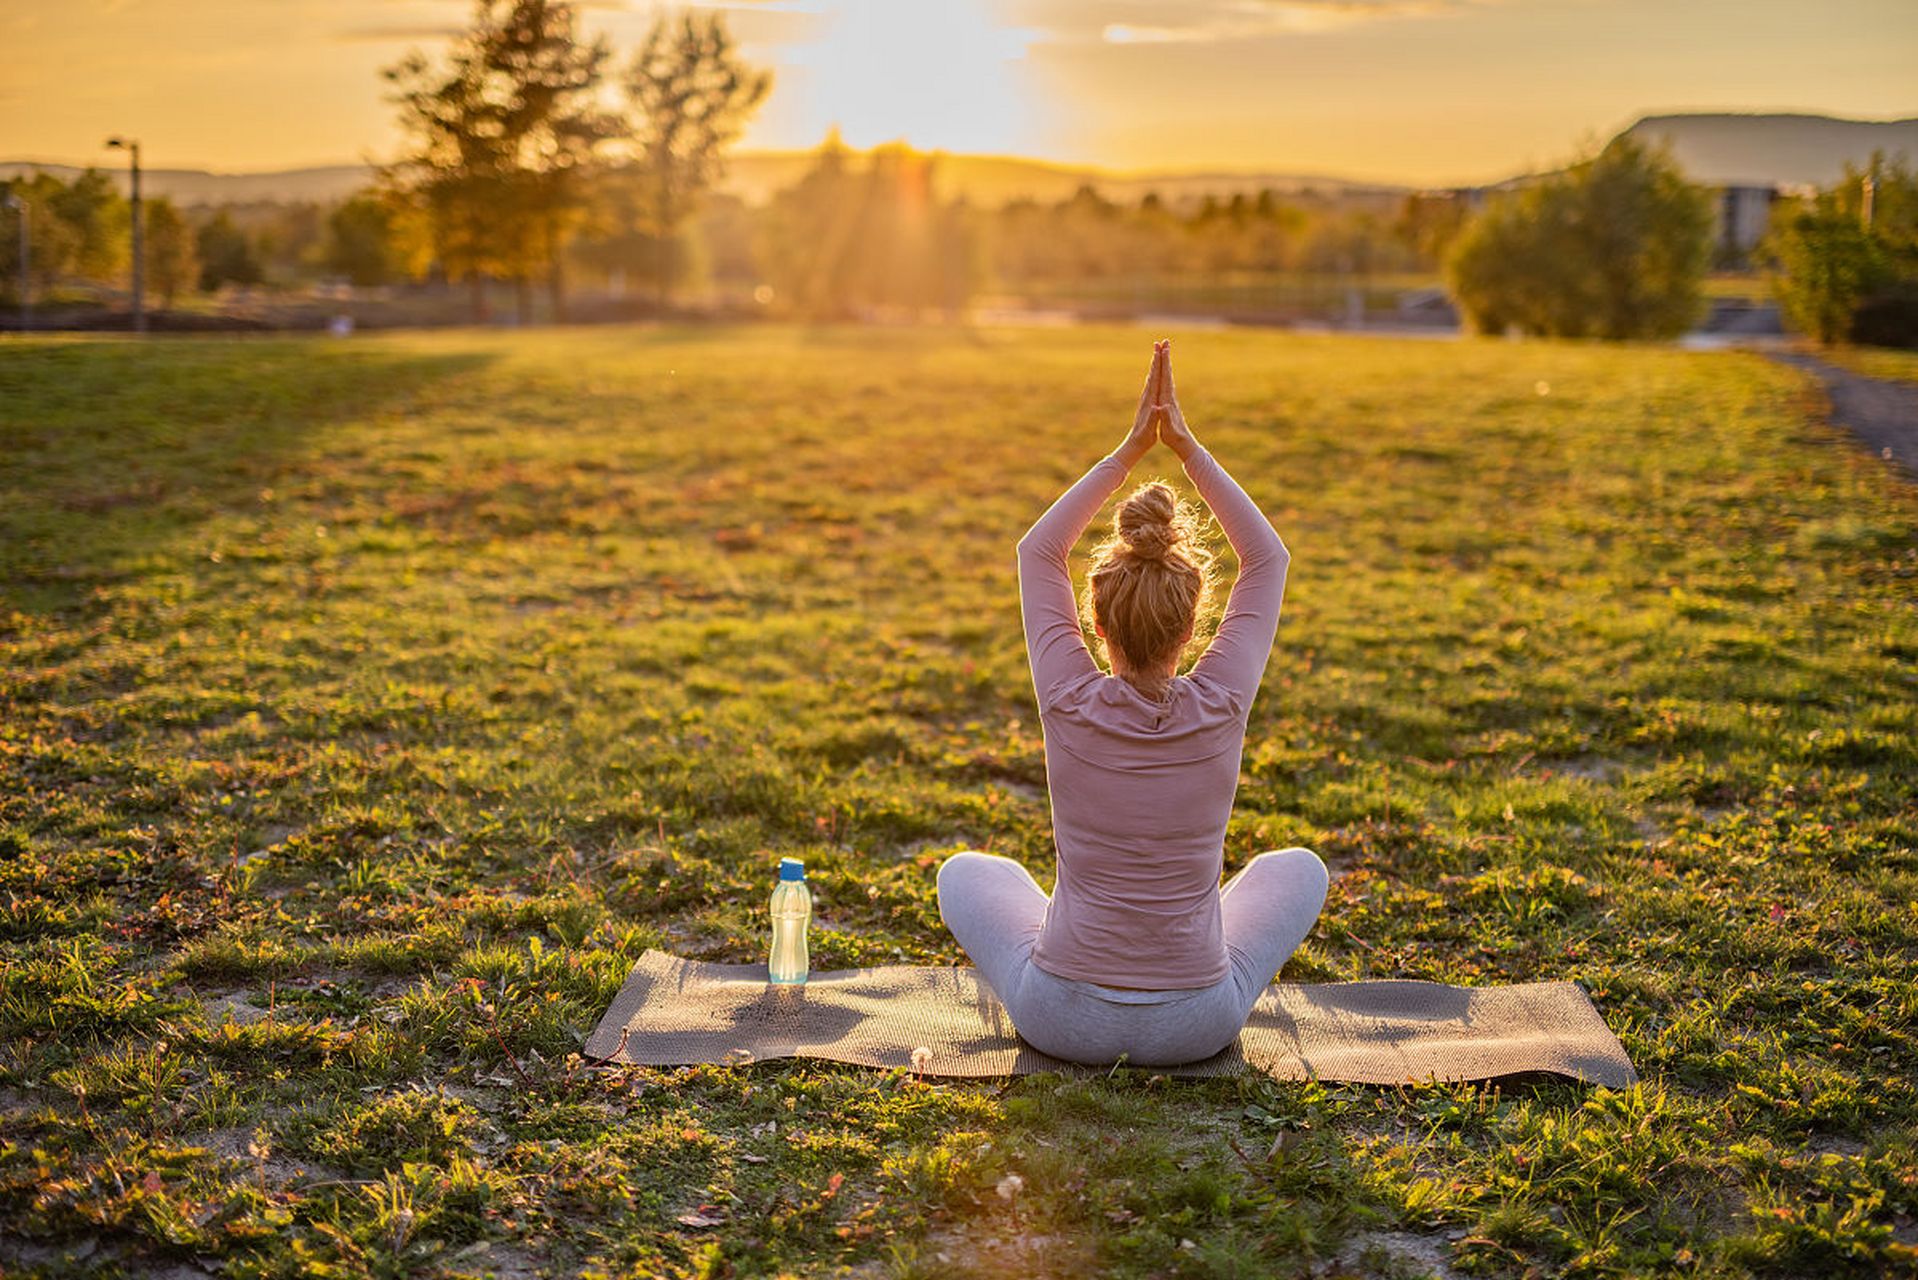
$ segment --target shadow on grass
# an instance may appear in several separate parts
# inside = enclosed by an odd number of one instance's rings
[[[262,505],[276,485],[299,477],[302,463],[331,430],[404,404],[431,384],[481,368],[494,358],[486,352],[420,352],[303,340],[237,341],[166,340],[135,343],[53,341],[11,345],[0,353],[0,531],[0,586],[15,609],[41,612],[76,606],[102,584],[142,572],[142,557],[210,518]]]

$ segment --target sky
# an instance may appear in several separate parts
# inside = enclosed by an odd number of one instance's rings
[[[726,0],[701,0],[696,7],[722,10],[748,58],[774,71],[774,92],[740,145],[756,149],[812,148],[835,124],[856,148],[902,138],[923,149],[1020,155],[1122,170],[1259,170],[1438,185],[1489,181],[1564,161],[1644,114],[1689,110],[1791,110],[1873,119],[1918,115],[1918,0]],[[472,12],[471,0],[0,0],[0,159],[116,163],[101,143],[120,132],[140,138],[148,166],[256,171],[387,158],[399,141],[378,72],[415,47],[436,54]],[[585,26],[630,51],[659,11],[649,0],[591,0],[580,5]]]

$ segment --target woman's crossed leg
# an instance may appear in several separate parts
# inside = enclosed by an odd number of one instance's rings
[[[1322,908],[1329,881],[1323,863],[1309,849],[1295,848],[1258,854],[1222,887],[1221,915],[1230,972],[1211,988],[1204,989],[1211,1027],[1194,1026],[1180,1009],[1180,1024],[1169,1038],[1157,1004],[1095,1006],[1097,1028],[1087,1026],[1085,1001],[1070,1011],[1077,1026],[1071,1044],[1094,1049],[1094,1060],[1106,1061],[1105,1048],[1134,1042],[1126,1033],[1136,1029],[1139,1048],[1164,1062],[1197,1060],[1230,1043],[1264,989],[1304,939]],[[1004,1004],[1015,1025],[1034,1046],[1065,1058],[1034,1036],[1047,1038],[1064,1013],[1057,1004],[1085,987],[1041,972],[1034,981],[1031,953],[1045,918],[1048,896],[1022,864],[1013,859],[968,850],[948,857],[938,871],[937,892],[942,919]],[[1166,1058],[1172,1051],[1189,1056]],[[1192,1047],[1211,1043],[1210,1051]]]

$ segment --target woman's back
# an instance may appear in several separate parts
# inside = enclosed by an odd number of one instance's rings
[[[1217,889],[1223,869],[1223,843],[1241,761],[1244,724],[1227,697],[1185,676],[1173,679],[1163,706],[1155,707],[1124,679],[1101,674],[1068,693],[1042,718],[1059,874],[1045,926],[1034,948],[1034,962],[1054,975],[1134,988],[1178,988],[1210,985],[1226,972]]]
[[[1284,545],[1250,499],[1204,449],[1193,447],[1184,458],[1186,472],[1219,519],[1242,564],[1217,635],[1190,675],[1171,679],[1163,699],[1148,698],[1125,679],[1102,672],[1084,644],[1065,558],[1101,505],[1124,479],[1126,467],[1112,456],[1097,464],[1032,527],[1018,548],[1026,641],[1041,713],[1058,861],[1058,879],[1032,961],[1057,976],[1116,986],[1167,989],[1207,986],[1228,971],[1218,907],[1224,838],[1236,789],[1246,720],[1274,639],[1288,560]]]

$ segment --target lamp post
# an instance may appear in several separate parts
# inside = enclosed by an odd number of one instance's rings
[[[109,139],[105,145],[110,149],[124,149],[129,151],[131,164],[132,268],[133,274],[132,297],[133,323],[136,332],[145,333],[147,328],[144,304],[144,264],[143,223],[140,184],[140,146],[139,141],[115,137]]]
[[[25,333],[31,325],[30,262],[29,205],[16,191],[9,190],[5,200],[6,206],[16,212],[18,220],[18,289],[19,323],[21,332]]]

